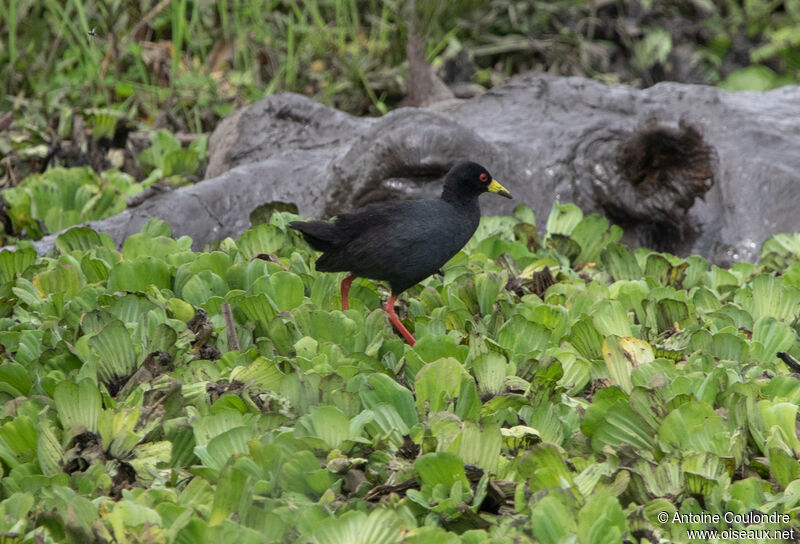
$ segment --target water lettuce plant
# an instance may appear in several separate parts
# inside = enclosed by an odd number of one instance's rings
[[[687,258],[620,245],[621,229],[572,205],[555,205],[541,235],[530,209],[520,206],[513,217],[484,218],[475,237],[442,271],[409,290],[398,313],[419,340],[413,349],[395,335],[380,307],[386,288],[361,278],[353,282],[350,310],[340,311],[339,276],[313,270],[314,252],[286,224],[298,216],[283,212],[210,250],[193,251],[190,239],[173,237],[167,224],[153,219],[118,250],[107,235],[78,226],[59,236],[54,253],[40,258],[30,247],[0,254],[0,534],[17,542],[315,542],[331,544],[413,542],[688,542],[690,529],[790,529],[790,524],[745,516],[753,511],[795,518],[800,508],[800,444],[796,429],[799,394],[800,235],[779,235],[764,243],[759,263],[720,268],[695,255]]]

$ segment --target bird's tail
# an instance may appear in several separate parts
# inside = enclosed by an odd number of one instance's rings
[[[332,223],[324,221],[294,221],[289,223],[289,227],[300,232],[312,248],[318,251],[328,251],[335,248],[337,239],[335,227]]]

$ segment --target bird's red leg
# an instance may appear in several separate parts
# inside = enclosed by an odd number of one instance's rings
[[[349,275],[343,279],[341,283],[341,304],[342,310],[349,310],[349,301],[348,297],[350,286],[353,281],[357,276],[353,275]]]
[[[383,309],[389,314],[390,321],[401,334],[409,345],[413,347],[416,341],[412,335],[400,321],[395,313],[394,305],[398,295],[392,295],[389,299]]]

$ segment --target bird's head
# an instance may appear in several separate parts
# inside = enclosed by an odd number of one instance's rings
[[[445,178],[444,189],[445,195],[448,194],[455,196],[460,199],[474,197],[486,192],[490,192],[506,198],[512,198],[510,192],[497,181],[491,175],[483,166],[473,162],[465,162],[457,165],[450,170]]]

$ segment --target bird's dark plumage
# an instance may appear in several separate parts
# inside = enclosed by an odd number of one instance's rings
[[[317,270],[330,272],[347,271],[357,276],[389,282],[394,294],[398,294],[435,272],[464,246],[477,227],[480,215],[476,204],[472,214],[441,200],[397,201],[373,204],[341,216],[332,223],[314,222],[291,226],[304,234],[311,246],[324,252],[315,265]]]
[[[386,201],[372,204],[348,213],[341,214],[332,221],[291,222],[288,226],[301,232],[312,248],[323,252],[316,264],[317,270],[331,272],[348,271],[351,275],[389,282],[394,297],[437,271],[466,244],[477,228],[480,217],[478,195],[488,191],[510,198],[510,194],[481,166],[471,161],[454,166],[445,178],[442,194],[439,199]],[[346,307],[346,294],[350,282],[343,284],[343,306]]]
[[[469,162],[456,166],[446,176],[442,197],[438,199],[386,201],[372,204],[351,212],[339,215],[334,221],[291,222],[289,226],[301,232],[312,248],[323,252],[316,265],[317,270],[330,272],[347,271],[354,275],[389,282],[394,294],[399,294],[438,270],[465,245],[478,226],[480,215],[478,196],[489,189],[493,180],[487,171],[478,164]],[[506,196],[508,192],[494,182],[498,188],[494,191]],[[487,181],[480,181],[482,173]]]

